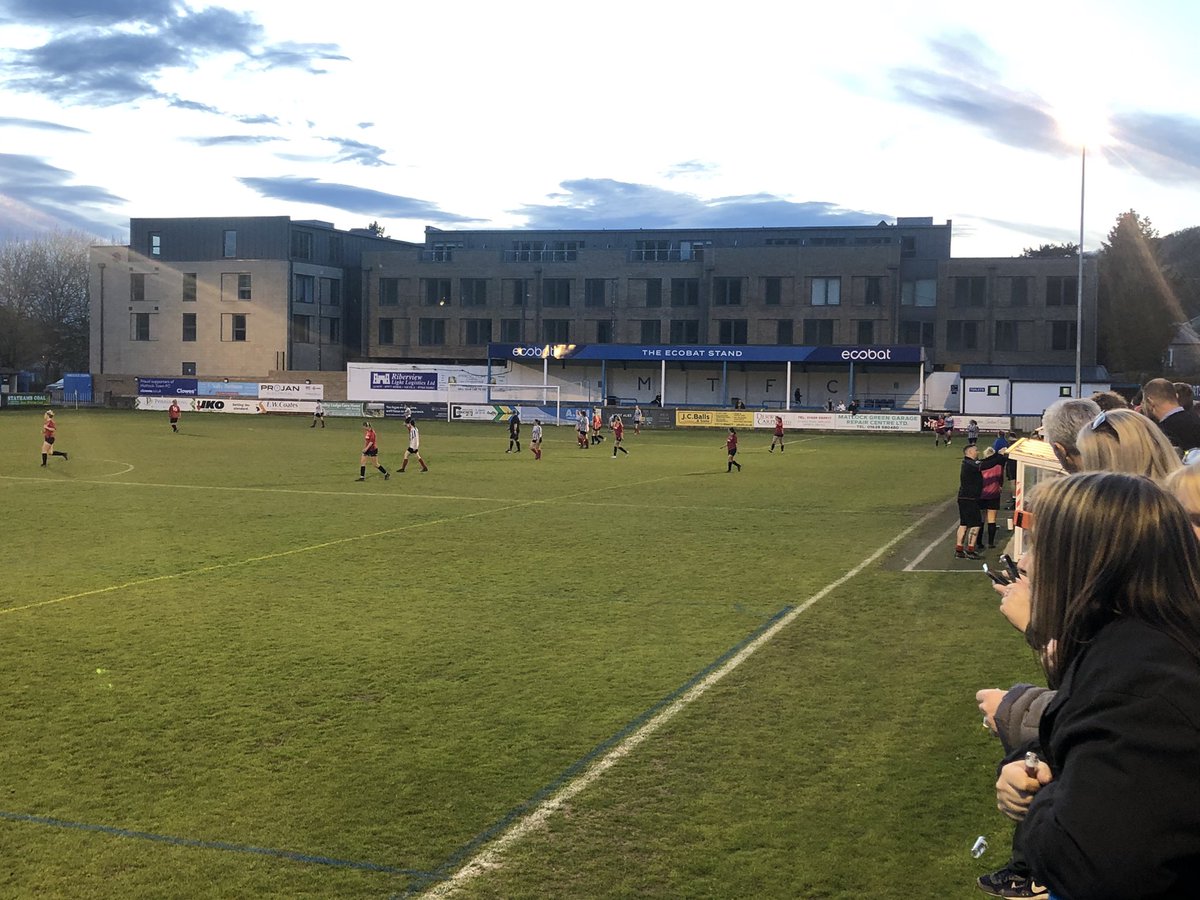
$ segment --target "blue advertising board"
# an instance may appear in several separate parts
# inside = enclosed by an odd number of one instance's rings
[[[93,402],[93,387],[92,378],[89,373],[68,373],[63,375],[63,395],[64,399],[81,402]]]
[[[378,389],[389,390],[419,390],[436,391],[438,387],[438,372],[406,371],[383,371],[371,370],[370,375],[370,386],[372,390]]]
[[[842,346],[720,345],[682,345],[562,344],[507,344],[493,343],[488,345],[489,358],[528,362],[545,359],[592,361],[634,361],[753,362],[776,363],[790,362],[845,364],[857,362],[916,364],[923,360],[922,347],[886,345]]]
[[[208,397],[233,397],[258,398],[258,382],[200,381],[198,385],[199,396]]]
[[[196,397],[198,392],[198,383],[196,378],[139,378],[137,379],[138,387],[138,394],[142,396],[181,396]]]

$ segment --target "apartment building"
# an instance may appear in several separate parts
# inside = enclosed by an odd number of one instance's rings
[[[90,253],[91,372],[98,375],[265,376],[272,371],[343,371],[347,359],[361,357],[363,332],[362,255],[369,250],[417,251],[421,245],[379,237],[366,229],[336,230],[331,223],[277,217],[131,218],[129,246],[94,246]]]
[[[1074,364],[1078,260],[1009,258],[954,259],[951,254],[951,225],[920,216],[869,226],[770,228],[519,231],[428,229],[421,251],[368,251],[362,258],[367,277],[365,348],[372,359],[473,363],[485,359],[488,342],[551,344],[577,343],[840,345],[898,344],[923,346],[934,368],[954,368],[967,363]],[[1085,258],[1083,355],[1085,364],[1095,363],[1096,265]]]

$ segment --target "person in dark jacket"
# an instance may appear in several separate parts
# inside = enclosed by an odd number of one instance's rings
[[[996,787],[998,809],[1021,823],[1015,842],[1038,882],[1059,898],[1180,898],[1194,896],[1200,873],[1200,631],[1200,545],[1181,504],[1146,478],[1116,473],[1085,473],[1042,483],[1032,496],[1034,552],[1021,559],[1031,579],[1031,616],[1025,636],[1039,654],[1054,694],[1041,719],[1038,739],[1019,747],[1001,768]]]
[[[1154,419],[1172,444],[1182,452],[1200,446],[1200,418],[1187,414],[1179,403],[1174,384],[1166,379],[1160,378],[1149,381],[1143,388],[1142,411]]]

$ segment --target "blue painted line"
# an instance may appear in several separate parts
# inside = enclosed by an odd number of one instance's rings
[[[603,755],[750,644],[796,607],[789,604],[767,619],[760,627],[698,672],[684,684],[665,696],[561,772],[556,778],[455,851],[431,873],[410,873],[416,880],[403,892],[392,895],[391,900],[424,892],[433,885],[448,878],[468,856],[508,828],[514,821],[522,817]]]
[[[113,836],[164,843],[177,846],[251,854],[280,858],[302,863],[424,878],[429,878],[432,873],[396,867],[365,861],[346,860],[285,850],[244,845],[220,841],[208,841],[125,829],[109,826],[76,822],[49,817],[0,811],[0,819],[15,822],[94,832]]]

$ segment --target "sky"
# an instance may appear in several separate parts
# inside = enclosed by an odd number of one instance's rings
[[[821,4],[790,0],[568,3],[534,0],[513,4],[466,0],[444,3],[282,0],[188,4],[162,0],[0,0],[0,239],[21,239],[54,230],[81,230],[103,241],[126,242],[130,217],[277,216],[328,221],[345,230],[378,221],[390,237],[421,242],[426,228],[678,228],[871,224],[905,215],[953,221],[954,256],[1017,256],[1024,247],[1079,240],[1082,147],[1086,146],[1084,250],[1097,250],[1120,213],[1133,208],[1165,235],[1200,223],[1200,57],[1193,45],[1200,28],[1200,4],[1189,2],[875,2]]]

